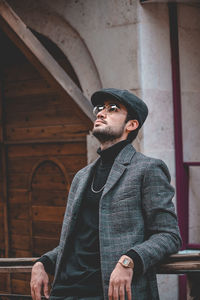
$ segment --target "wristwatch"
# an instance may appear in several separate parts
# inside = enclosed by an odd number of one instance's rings
[[[133,270],[134,266],[134,263],[132,259],[130,257],[123,255],[119,260],[118,262],[124,267],[127,268],[132,268]]]

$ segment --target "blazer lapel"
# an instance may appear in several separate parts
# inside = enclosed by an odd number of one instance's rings
[[[127,167],[127,165],[129,165],[131,160],[133,156],[136,152],[135,148],[130,144],[128,144],[128,145],[124,147],[115,160],[115,161],[112,167],[106,183],[106,185],[103,192],[102,197],[110,191],[118,181],[124,173]]]
[[[98,160],[98,159],[96,160],[86,168],[81,176],[79,181],[77,190],[74,199],[70,199],[71,202],[72,200],[72,206],[71,213],[73,220],[76,220],[81,203],[83,199],[86,188],[91,175],[92,174]]]

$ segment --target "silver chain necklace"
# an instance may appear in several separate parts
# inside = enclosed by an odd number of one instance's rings
[[[104,188],[106,184],[106,182],[100,190],[94,190],[94,184],[95,174],[94,174],[92,182],[91,187],[92,192],[97,193],[101,192]]]

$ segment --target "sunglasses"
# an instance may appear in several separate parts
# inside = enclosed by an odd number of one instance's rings
[[[107,112],[105,113],[112,114],[113,112],[117,112],[121,109],[120,108],[118,105],[114,104],[110,104],[106,105],[98,105],[94,107],[93,112],[96,117],[98,113],[104,110]]]

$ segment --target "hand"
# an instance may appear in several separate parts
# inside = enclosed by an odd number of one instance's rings
[[[37,262],[33,267],[32,270],[30,286],[31,286],[31,291],[32,299],[35,300],[41,300],[41,294],[43,288],[44,295],[48,300],[49,296],[48,285],[49,279],[47,273],[46,273],[43,265],[41,262]]]
[[[133,269],[131,268],[126,268],[124,267],[119,263],[118,262],[115,268],[111,274],[110,278],[108,294],[109,300],[125,300],[125,293],[127,293],[128,300],[131,300],[131,283],[133,275]]]

